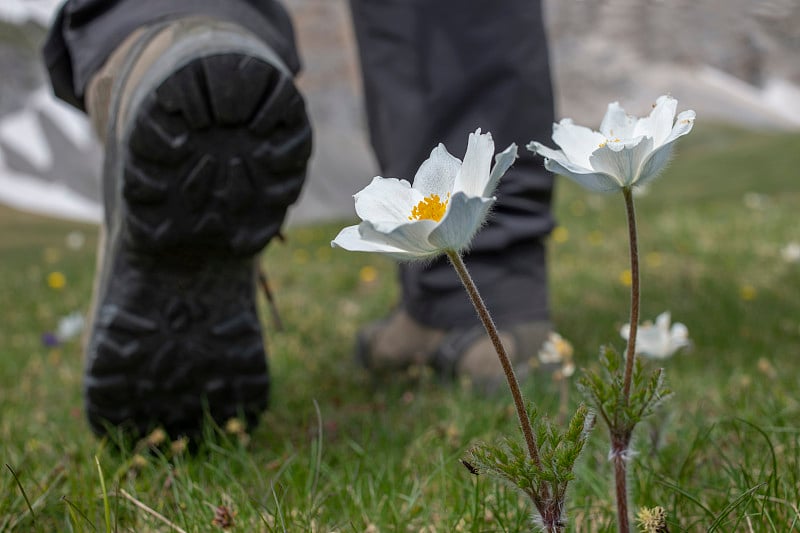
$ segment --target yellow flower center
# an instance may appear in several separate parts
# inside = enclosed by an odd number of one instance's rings
[[[409,220],[433,220],[437,222],[443,218],[450,198],[449,192],[445,200],[441,201],[438,194],[432,194],[426,197],[422,200],[412,209],[411,216],[408,217]]]

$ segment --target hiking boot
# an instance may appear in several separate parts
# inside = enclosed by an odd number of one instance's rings
[[[505,385],[506,378],[494,347],[483,325],[448,330],[432,328],[419,323],[403,310],[398,310],[386,319],[370,323],[359,332],[356,351],[357,361],[375,376],[402,371],[414,365],[428,365],[444,378],[466,377],[478,388],[488,393]],[[514,324],[499,328],[499,336],[513,365],[518,379],[523,380],[534,366],[539,351],[551,330],[551,324],[545,320]]]
[[[88,86],[86,100],[92,122],[106,145],[103,178],[105,214],[85,363],[84,396],[89,424],[98,435],[116,426],[140,436],[159,425],[172,435],[198,435],[207,412],[218,423],[240,416],[253,425],[267,405],[270,381],[255,300],[256,254],[279,232],[287,209],[299,196],[311,150],[311,132],[303,100],[293,84],[291,73],[267,45],[236,25],[200,18],[171,21],[136,31],[113,53]]]

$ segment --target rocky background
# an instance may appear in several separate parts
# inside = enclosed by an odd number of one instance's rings
[[[698,116],[753,126],[800,128],[800,0],[547,0],[546,7],[553,60],[562,112],[582,116],[589,113],[588,105],[595,106],[598,91],[601,101],[612,99],[638,102],[642,98],[651,98],[653,89],[671,91],[679,100],[698,111]]]
[[[679,100],[679,109],[695,108],[700,122],[728,122],[748,127],[800,130],[800,0],[544,0],[557,98],[557,114],[587,124],[598,124],[607,103],[618,99],[629,112],[643,115],[657,96],[668,92]],[[86,141],[87,130],[79,124],[80,117],[55,107],[42,89],[45,77],[38,54],[48,20],[58,0],[0,0],[0,201],[24,208],[37,209],[31,198],[55,194],[48,210],[70,195],[52,184],[73,182],[69,187],[93,201],[99,151],[96,143]],[[294,221],[352,216],[352,194],[376,172],[365,135],[358,66],[346,0],[285,0],[295,19],[305,70],[300,79],[316,128],[316,146],[309,181],[300,203],[291,215]],[[79,202],[70,209],[51,211],[60,216],[97,220],[99,211]],[[37,179],[48,186],[34,194]]]

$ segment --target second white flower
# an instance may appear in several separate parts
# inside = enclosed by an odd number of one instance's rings
[[[531,142],[526,148],[545,157],[545,165],[548,170],[567,177],[591,190],[602,192],[609,192],[636,185],[640,186],[656,177],[665,166],[670,158],[673,142],[691,131],[695,118],[695,112],[691,110],[682,112],[675,118],[677,101],[669,96],[660,96],[648,117],[638,118],[626,114],[623,108],[616,102],[610,104],[598,131],[574,124],[571,119],[564,119],[553,126],[553,140],[561,149],[555,150],[536,142]]]

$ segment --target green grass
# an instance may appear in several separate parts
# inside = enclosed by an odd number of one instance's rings
[[[375,384],[352,361],[353,336],[361,324],[388,313],[398,296],[393,265],[382,257],[332,250],[328,245],[341,223],[291,229],[287,243],[271,245],[264,258],[287,330],[279,332],[264,318],[274,381],[271,410],[247,438],[213,427],[197,454],[164,447],[123,451],[92,436],[81,412],[81,349],[76,339],[55,350],[43,347],[40,337],[65,314],[88,306],[94,267],[95,228],[39,218],[0,208],[0,457],[0,531],[172,531],[166,521],[188,532],[221,530],[212,522],[221,505],[235,512],[233,531],[426,531],[524,531],[531,526],[528,506],[512,490],[468,473],[458,461],[470,444],[516,431],[508,394],[481,398],[465,382],[445,386],[427,373]],[[643,320],[666,310],[689,327],[694,348],[663,362],[675,395],[657,415],[638,429],[630,484],[633,507],[661,505],[668,509],[671,531],[800,531],[800,265],[782,261],[779,251],[788,241],[800,241],[800,136],[746,132],[724,128],[704,128],[692,133],[679,147],[673,166],[637,202],[643,271]],[[588,194],[565,180],[558,182],[556,210],[567,239],[550,243],[552,306],[556,328],[575,345],[579,366],[594,366],[601,343],[623,344],[616,331],[627,319],[629,294],[618,278],[628,264],[623,198]],[[568,513],[571,531],[615,531],[606,428],[597,425],[572,487]],[[547,413],[557,411],[558,387],[544,374],[526,382],[525,393]],[[87,235],[87,246],[76,252],[65,246],[65,235],[76,230]],[[52,271],[62,272],[68,281],[62,290],[49,289],[45,278]],[[376,280],[361,275],[364,268],[376,270]]]

